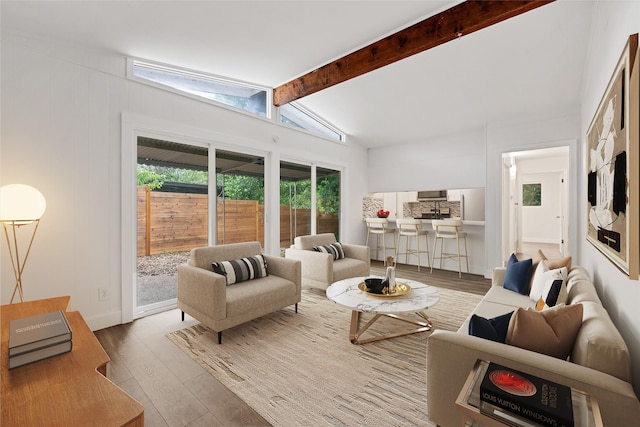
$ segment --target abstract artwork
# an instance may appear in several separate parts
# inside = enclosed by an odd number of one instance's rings
[[[619,268],[633,279],[638,279],[638,199],[640,195],[638,191],[638,76],[639,72],[637,64],[638,34],[630,36],[623,52],[587,132],[587,239]]]

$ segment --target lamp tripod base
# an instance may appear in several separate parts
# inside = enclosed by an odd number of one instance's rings
[[[22,285],[22,276],[25,265],[29,255],[30,251],[40,221],[39,219],[25,223],[25,222],[8,221],[2,223],[12,265],[16,281],[10,303],[13,303],[17,293],[22,303],[24,301]],[[21,261],[19,255],[16,229],[31,222],[35,222],[35,225],[24,257]],[[10,237],[9,228],[12,232],[12,240]]]

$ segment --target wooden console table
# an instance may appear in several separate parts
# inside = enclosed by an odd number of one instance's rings
[[[78,311],[69,312],[70,296],[48,299],[1,306],[1,406],[2,410],[0,426],[62,426],[77,425],[142,427],[144,423],[144,410],[143,406],[106,378],[106,366],[110,359]],[[8,371],[8,344],[10,320],[62,309],[72,330],[72,351],[13,369]]]

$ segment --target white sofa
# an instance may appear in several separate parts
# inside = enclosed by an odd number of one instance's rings
[[[302,265],[302,286],[313,287],[325,290],[334,282],[352,277],[365,276],[370,275],[370,248],[367,246],[341,243],[345,257],[341,259],[334,260],[333,256],[328,253],[313,251],[314,247],[337,243],[334,233],[324,233],[315,235],[299,236],[294,239],[294,244],[285,250],[285,258],[299,260]]]
[[[567,304],[583,304],[583,320],[574,343],[569,360],[563,360],[517,347],[469,335],[468,328],[469,317],[457,332],[435,330],[428,339],[427,354],[427,399],[429,418],[438,425],[445,427],[461,425],[461,414],[456,410],[455,401],[477,359],[490,361],[585,391],[597,399],[605,427],[638,425],[640,418],[640,403],[632,385],[631,363],[627,347],[603,306],[585,270],[578,266],[570,270],[567,281],[568,295]],[[530,297],[502,288],[505,268],[498,268],[494,271],[492,287],[472,313],[489,319],[510,312],[519,307],[534,307],[535,303]]]

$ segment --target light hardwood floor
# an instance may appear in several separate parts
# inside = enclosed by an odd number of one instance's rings
[[[562,257],[559,249],[559,244],[532,243],[524,242],[520,244],[522,253],[516,254],[519,259],[529,258],[533,256],[539,248],[543,252],[546,257],[550,259],[556,259]]]
[[[94,332],[112,360],[107,367],[107,377],[145,406],[145,426],[269,426],[267,422],[250,407],[166,338],[166,334],[198,323],[187,315],[184,322],[180,321],[180,311],[175,309],[136,320],[129,324],[115,326]],[[464,274],[458,279],[458,273],[434,269],[433,274],[424,266],[419,273],[415,266],[406,266],[399,264],[396,276],[420,281],[436,286],[484,295],[490,286],[490,281],[480,276]],[[382,262],[372,262],[372,274],[383,275]],[[303,309],[304,300],[299,308]]]

